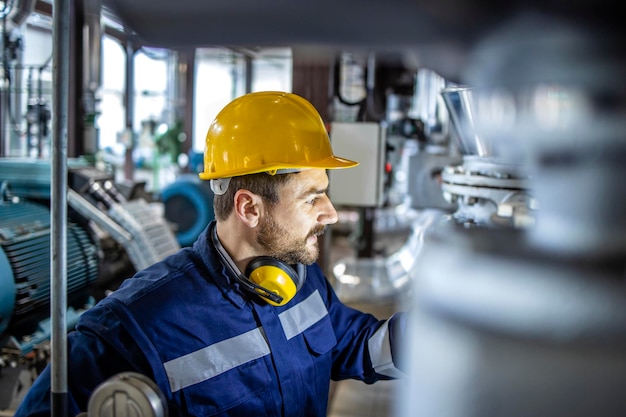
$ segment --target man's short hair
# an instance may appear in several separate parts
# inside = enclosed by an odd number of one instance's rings
[[[279,188],[290,181],[297,173],[291,173],[271,175],[264,172],[262,173],[251,174],[242,176],[232,177],[225,193],[221,195],[214,195],[214,211],[216,219],[220,221],[226,220],[233,210],[234,200],[234,196],[237,191],[241,189],[245,189],[260,196],[272,206],[278,203],[279,198],[278,194]]]

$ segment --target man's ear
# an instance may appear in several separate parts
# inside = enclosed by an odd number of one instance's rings
[[[263,202],[260,196],[244,189],[239,189],[234,196],[234,211],[237,217],[245,224],[249,227],[255,227],[258,223],[261,212],[263,206]]]

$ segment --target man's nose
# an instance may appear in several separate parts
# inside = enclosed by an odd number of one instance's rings
[[[319,222],[326,225],[329,224],[335,224],[338,220],[338,215],[336,210],[334,206],[328,197],[325,197],[325,201],[318,216]]]

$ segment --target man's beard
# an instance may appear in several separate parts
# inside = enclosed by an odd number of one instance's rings
[[[312,252],[307,245],[307,239],[314,235],[320,235],[324,233],[326,227],[322,225],[316,227],[304,238],[295,237],[290,235],[289,231],[278,224],[269,212],[268,215],[260,225],[260,229],[257,238],[257,243],[263,247],[266,251],[265,255],[271,256],[292,265],[299,263],[309,265],[315,262],[319,255],[319,240],[316,244]]]

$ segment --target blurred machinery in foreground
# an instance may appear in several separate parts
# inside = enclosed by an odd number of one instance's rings
[[[539,15],[521,15],[496,30],[477,45],[464,79],[473,92],[448,98],[466,101],[472,111],[460,126],[470,137],[477,131],[494,154],[465,157],[462,165],[443,172],[443,188],[449,196],[465,204],[452,216],[434,222],[411,271],[413,292],[409,342],[405,348],[409,374],[397,397],[396,416],[478,417],[617,416],[626,415],[626,398],[621,391],[626,381],[626,216],[626,187],[622,184],[626,174],[626,130],[624,122],[625,91],[614,83],[626,75],[622,33]],[[480,182],[484,187],[500,185],[486,200],[475,186]],[[499,169],[491,158],[499,154],[507,163]],[[524,226],[520,227],[479,227],[489,219],[496,219],[495,226]],[[533,197],[514,195],[528,188]],[[471,206],[482,201],[480,209]]]
[[[50,334],[50,265],[51,261],[50,162],[38,159],[7,158],[0,160],[0,177],[2,194],[0,200],[0,369],[3,379],[0,394],[0,409],[9,408],[32,381],[32,373],[36,374],[48,359]],[[97,170],[80,160],[71,160],[68,164],[68,218],[67,247],[68,329],[73,327],[81,312],[118,287],[121,281],[141,269],[177,251],[180,247],[169,224],[164,220],[161,204],[148,202],[137,189],[126,195],[121,192],[124,188],[114,184],[112,176],[105,172]]]
[[[154,381],[144,375],[133,372],[124,372],[115,375],[98,385],[89,398],[88,411],[80,414],[76,417],[132,416],[137,417],[168,417],[167,400]]]

